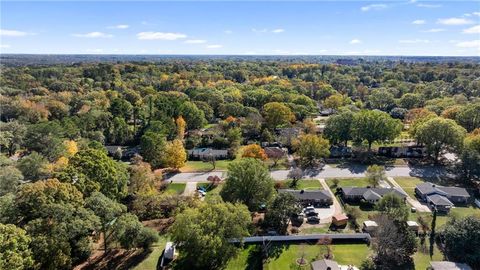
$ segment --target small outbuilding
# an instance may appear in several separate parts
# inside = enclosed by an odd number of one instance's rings
[[[363,222],[363,231],[369,233],[375,233],[377,230],[378,228],[378,224],[374,221],[368,220]]]
[[[416,233],[418,233],[419,228],[419,224],[415,221],[407,221],[407,225],[409,229],[410,230]]]
[[[338,227],[347,225],[348,220],[348,216],[342,213],[340,214],[334,215],[332,218],[332,224]]]

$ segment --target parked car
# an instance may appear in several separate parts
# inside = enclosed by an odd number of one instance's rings
[[[313,211],[308,212],[306,213],[307,217],[316,216],[318,216],[318,213]]]
[[[313,212],[315,211],[315,208],[313,206],[309,206],[304,209],[304,213]]]
[[[197,191],[202,197],[206,196],[206,192],[202,190],[197,190]]]
[[[317,216],[309,216],[308,218],[307,216],[307,221],[310,223],[318,223],[320,222],[320,218]]]

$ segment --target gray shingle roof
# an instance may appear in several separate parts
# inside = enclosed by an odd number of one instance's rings
[[[408,196],[403,191],[395,187],[396,188],[370,188],[364,187],[366,188],[358,187],[341,187],[342,191],[345,195],[350,196],[364,196],[364,195],[367,191],[371,191],[377,194],[382,197],[386,194],[392,192],[402,198],[406,198]]]
[[[429,263],[434,270],[472,270],[472,268],[466,264],[462,263],[458,263],[445,261],[433,261]]]
[[[323,259],[324,260],[321,260],[313,261],[311,264],[313,270],[325,270],[329,269],[334,270],[340,270],[340,267],[339,267],[337,262],[335,261]]]
[[[368,201],[372,201],[372,200],[374,201],[378,200],[382,198],[382,196],[370,189],[371,190],[367,190],[363,195],[363,198]]]
[[[281,189],[277,191],[280,193],[289,193],[295,196],[296,199],[301,200],[327,200],[332,199],[332,198],[329,192],[324,190],[297,190],[285,189]]]
[[[449,187],[439,186],[429,182],[425,182],[425,183],[418,184],[416,187],[422,194],[426,195],[435,194],[453,196],[468,197],[466,198],[470,197],[470,196],[466,189],[457,187]]]
[[[427,197],[428,201],[432,202],[434,205],[439,206],[453,206],[454,204],[449,200],[446,197],[436,194],[428,196]]]

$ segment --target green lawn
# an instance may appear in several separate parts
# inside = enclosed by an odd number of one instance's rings
[[[394,179],[402,188],[408,194],[413,198],[415,198],[415,191],[414,191],[417,184],[420,184],[424,182],[422,179],[415,177],[395,177]]]
[[[185,165],[185,166],[180,169],[181,172],[198,172],[209,171],[213,170],[213,166],[210,162],[198,161],[187,161]],[[231,160],[219,160],[217,161],[216,162],[216,170],[225,170],[229,167],[227,166],[233,161]]]
[[[207,193],[205,197],[206,202],[207,201],[214,200],[214,199],[219,197],[219,194],[223,187],[223,184],[225,183],[221,183],[217,186],[212,188],[210,183],[199,183],[198,182],[197,187],[203,187],[207,189]]]
[[[366,178],[335,178],[338,179],[339,181],[338,187],[364,187],[369,186],[368,180]],[[328,178],[327,180],[326,178],[326,182],[333,192],[335,192],[335,188],[336,188],[333,183],[333,179],[336,179],[334,178]]]
[[[271,270],[280,270],[284,269],[286,270],[291,269],[291,265],[295,265],[296,260],[302,256],[302,253],[306,253],[304,257],[307,261],[309,265],[305,269],[310,269],[310,263],[318,258],[321,258],[326,253],[325,248],[317,245],[286,245],[281,255],[277,258],[273,258],[265,265],[264,269]],[[343,265],[353,264],[360,267],[361,262],[367,257],[370,251],[367,245],[357,244],[347,244],[345,245],[331,245],[332,251],[334,255],[334,260]]]
[[[178,194],[182,194],[185,189],[186,184],[184,183],[169,183],[167,187],[166,192],[176,193]]]
[[[302,179],[297,182],[297,187],[295,188],[296,190],[313,189],[323,189],[319,181],[315,179]],[[282,182],[285,188],[290,188],[290,187],[292,180],[286,180]]]
[[[140,263],[135,267],[134,266],[133,270],[153,270],[157,269],[157,264],[159,263],[159,259],[165,247],[166,241],[167,243],[167,238],[160,236],[159,241],[152,246],[152,252]]]
[[[434,256],[430,257],[429,252],[429,247],[430,247],[428,238],[427,240],[426,238],[426,246],[427,250],[425,251],[421,251],[420,248],[420,243],[419,246],[419,250],[415,253],[413,257],[416,270],[425,270],[430,265],[430,261],[442,261],[443,259],[443,255],[440,251],[436,245],[434,245],[433,255]]]

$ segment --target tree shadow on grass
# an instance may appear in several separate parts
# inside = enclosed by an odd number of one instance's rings
[[[148,249],[126,250],[121,249],[117,250],[112,250],[107,253],[100,256],[94,258],[90,261],[84,266],[79,269],[86,270],[106,270],[113,269],[124,270],[131,269],[146,259],[152,250]]]

